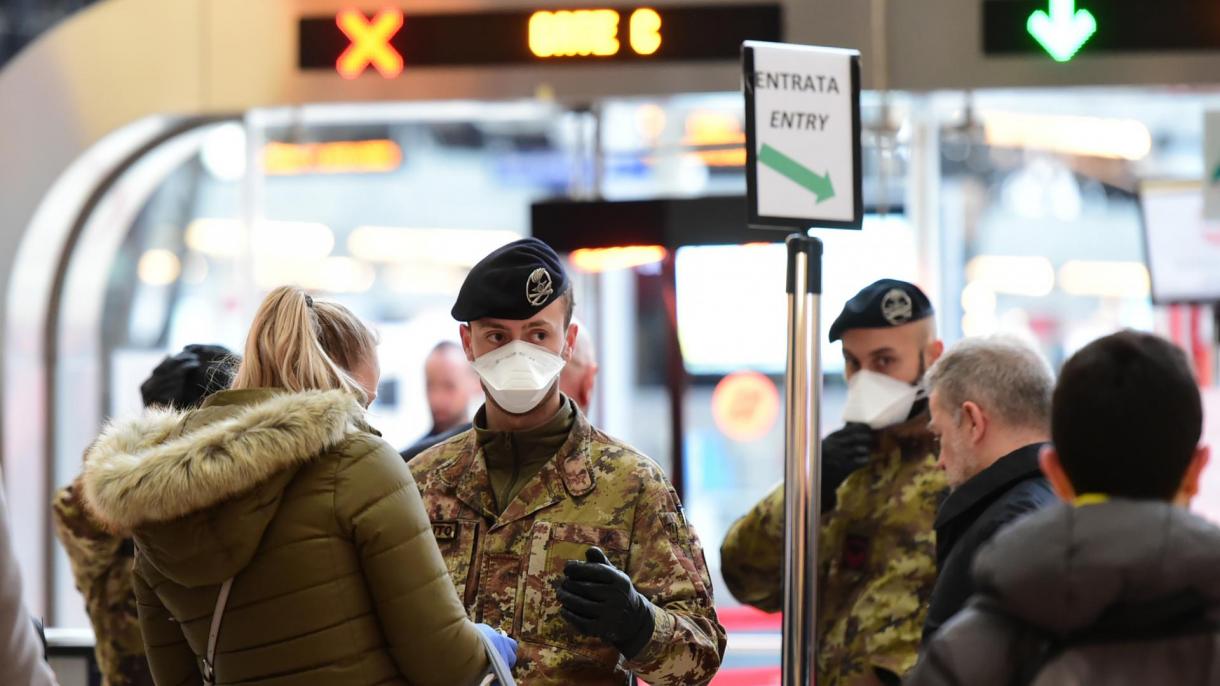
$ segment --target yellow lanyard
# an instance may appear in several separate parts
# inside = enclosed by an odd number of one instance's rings
[[[1109,496],[1099,493],[1086,493],[1078,496],[1072,501],[1073,506],[1078,507],[1100,504],[1109,501]]]

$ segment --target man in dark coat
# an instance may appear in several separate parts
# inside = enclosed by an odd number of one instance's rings
[[[1199,445],[1204,412],[1193,371],[1184,354],[1167,341],[1148,334],[1126,331],[1100,339],[1082,349],[1064,365],[1053,397],[1052,446],[1042,451],[1041,466],[1057,495],[1065,501],[1034,513],[1004,530],[978,552],[973,576],[980,593],[931,639],[907,686],[966,684],[1031,684],[1035,686],[1065,686],[1077,684],[1205,686],[1220,681],[1220,529],[1187,510],[1209,458],[1209,448]]]
[[[425,379],[427,400],[433,423],[427,434],[399,454],[408,462],[422,452],[461,433],[470,430],[472,426],[470,409],[483,396],[477,376],[467,361],[460,345],[448,340],[439,342],[432,350],[425,361]]]
[[[943,356],[929,371],[931,430],[939,442],[939,466],[945,470],[952,491],[939,510],[935,523],[938,574],[924,628],[924,642],[944,623],[963,608],[975,589],[970,573],[977,550],[1005,526],[1031,512],[1057,501],[1038,465],[1040,448],[1049,440],[1051,399],[1054,380],[1046,362],[1028,346],[1007,337],[965,339]]]

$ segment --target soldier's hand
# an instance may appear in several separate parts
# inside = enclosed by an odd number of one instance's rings
[[[873,438],[873,430],[866,424],[853,422],[825,437],[822,442],[821,511],[825,512],[833,508],[835,504],[837,488],[853,473],[867,464],[871,453]]]
[[[566,577],[558,591],[562,616],[582,633],[599,637],[615,646],[628,660],[638,654],[652,637],[654,622],[651,603],[638,592],[627,575],[613,566],[600,548],[592,547],[586,551],[586,562],[568,561],[564,571]]]

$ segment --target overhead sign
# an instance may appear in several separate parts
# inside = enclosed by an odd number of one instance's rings
[[[349,80],[371,72],[388,79],[415,68],[454,66],[562,65],[575,63],[736,60],[743,40],[781,40],[782,20],[780,4],[722,4],[656,7],[552,8],[458,13],[413,13],[391,6],[370,14],[349,8],[330,16],[300,18],[298,67],[305,70],[333,70]]]
[[[746,101],[747,179],[750,225],[757,228],[860,228],[864,213],[861,189],[859,52],[851,50],[748,41],[742,47],[744,93]]]
[[[1213,222],[1220,221],[1220,111],[1209,111],[1205,113],[1204,142],[1204,156],[1203,215],[1205,219]]]
[[[1220,50],[1220,4],[1214,0],[1158,0],[1145,2],[1134,0],[983,0],[983,50],[987,56],[1031,55],[1067,63],[1079,55],[1102,55],[1129,52],[1163,52]]]

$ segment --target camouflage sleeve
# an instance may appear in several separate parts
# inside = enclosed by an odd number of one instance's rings
[[[156,685],[191,686],[202,683],[202,677],[196,656],[189,646],[178,623],[166,609],[154,591],[137,571],[132,575],[141,629],[146,642],[149,665]]]
[[[637,590],[648,598],[656,607],[653,637],[636,656],[626,664],[628,669],[653,686],[694,686],[707,684],[718,671],[726,644],[726,633],[716,617],[710,576],[698,537],[686,520],[676,493],[659,470],[648,476],[636,505],[633,533],[627,570]]]
[[[124,542],[123,537],[113,535],[101,528],[87,512],[81,495],[79,479],[57,493],[52,503],[53,519],[57,536],[67,552],[77,587],[84,594],[91,614],[96,604],[99,610],[104,608],[106,599],[93,596],[98,584],[113,573],[116,560]],[[130,564],[130,556],[125,560]]]
[[[853,614],[858,635],[865,638],[864,652],[873,666],[902,677],[914,667],[922,638],[922,629],[937,573],[933,524],[937,506],[944,483],[942,473],[934,469],[922,471],[887,511],[887,526],[894,531],[885,567],[867,583]]]
[[[56,534],[66,551],[77,589],[82,593],[96,638],[96,652],[99,668],[110,686],[125,686],[129,684],[148,683],[147,668],[131,583],[132,556],[129,541],[103,530],[84,507],[79,479],[57,493],[52,504],[52,513]]]
[[[784,490],[781,482],[745,515],[735,522],[727,534],[721,548],[721,572],[729,590],[738,601],[767,612],[777,612],[782,609],[783,597],[782,577],[783,565]]]

